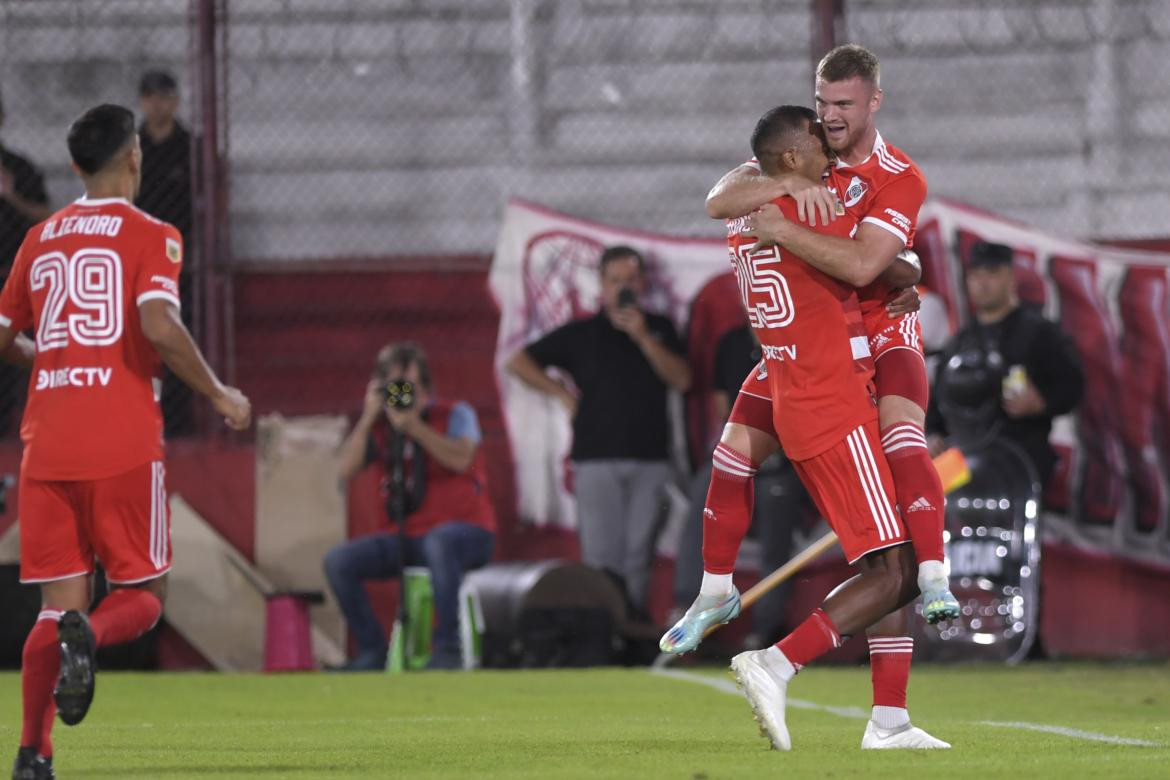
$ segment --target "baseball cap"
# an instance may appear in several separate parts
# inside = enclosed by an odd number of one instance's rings
[[[980,241],[972,246],[969,257],[968,268],[981,268],[992,269],[1004,266],[1011,266],[1013,262],[1013,251],[1011,247],[1002,244]]]
[[[149,70],[142,75],[139,84],[139,96],[162,94],[175,94],[178,88],[177,82],[172,74],[164,70]]]

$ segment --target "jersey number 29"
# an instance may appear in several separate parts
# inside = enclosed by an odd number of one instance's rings
[[[35,259],[31,265],[29,280],[32,291],[47,290],[36,337],[38,351],[67,347],[70,341],[87,346],[107,346],[119,341],[123,330],[123,275],[121,257],[110,249],[88,248],[77,251],[70,258],[60,252],[50,252]],[[72,304],[72,311],[65,315],[66,303]]]
[[[779,266],[781,259],[778,248],[774,246],[762,247],[754,251],[749,251],[751,245],[736,246],[733,258],[736,269],[736,276],[742,299],[748,313],[751,326],[759,328],[781,328],[790,324],[794,317],[794,306],[787,281],[775,266]]]

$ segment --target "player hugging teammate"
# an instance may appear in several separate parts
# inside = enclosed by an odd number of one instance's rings
[[[950,746],[910,724],[905,694],[913,646],[906,605],[922,592],[924,614],[930,623],[959,615],[943,562],[943,489],[927,451],[923,428],[929,390],[916,314],[890,304],[896,290],[916,283],[920,272],[908,250],[926,190],[925,178],[907,155],[884,142],[873,122],[883,97],[877,59],[861,46],[847,45],[829,52],[816,69],[816,111],[786,105],[764,114],[752,136],[753,160],[725,176],[708,196],[708,214],[729,220],[729,248],[744,302],[766,357],[745,381],[713,458],[714,468],[704,515],[704,576],[698,599],[661,641],[664,652],[681,653],[695,648],[708,627],[732,619],[740,610],[739,594],[731,583],[736,556],[751,517],[752,482],[757,466],[781,445],[859,574],[838,587],[807,620],[772,648],[738,654],[731,665],[757,717],[777,749],[791,748],[785,720],[786,687],[801,667],[863,630],[868,635],[874,691],[872,716],[862,741],[862,748],[945,748]]]

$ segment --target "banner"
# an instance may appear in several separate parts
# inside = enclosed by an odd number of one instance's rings
[[[502,406],[516,468],[518,513],[522,521],[576,528],[568,459],[571,442],[571,422],[558,402],[525,386],[502,367],[515,351],[571,320],[597,313],[600,293],[598,262],[604,248],[614,245],[629,245],[643,253],[648,263],[648,292],[643,302],[648,310],[670,316],[682,334],[692,302],[708,279],[726,275],[730,269],[724,240],[687,239],[610,227],[567,216],[514,198],[506,208],[488,281],[501,313],[496,355],[496,371]]]

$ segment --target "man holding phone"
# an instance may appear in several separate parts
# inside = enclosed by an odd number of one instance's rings
[[[562,403],[573,421],[574,442],[571,450],[582,561],[608,571],[623,582],[631,605],[645,610],[660,491],[669,476],[667,390],[686,391],[692,381],[681,341],[669,317],[646,312],[638,305],[646,286],[645,261],[639,252],[625,245],[606,248],[599,259],[601,308],[596,315],[565,324],[512,355],[507,364],[508,370],[528,385]],[[547,368],[558,368],[572,379],[575,391],[545,372]]]

